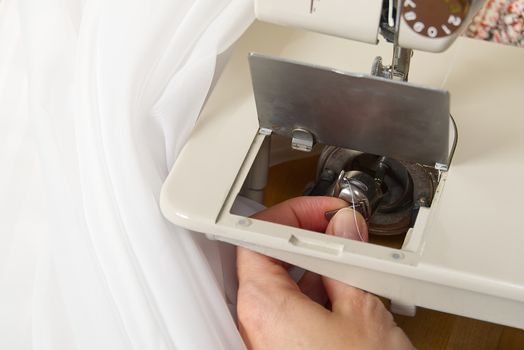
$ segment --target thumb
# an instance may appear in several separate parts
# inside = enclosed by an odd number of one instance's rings
[[[357,240],[368,241],[368,230],[366,222],[362,215],[356,211],[348,207],[340,210],[335,214],[329,223],[326,230],[326,234]],[[341,311],[343,313],[351,312],[347,309],[354,305],[353,300],[362,298],[365,292],[353,287],[327,277],[323,277],[323,282],[332,305],[333,312]]]
[[[350,239],[364,241],[368,241],[368,230],[366,222],[363,216],[357,211],[349,207],[340,210],[335,214],[329,223],[326,230],[326,234],[333,235]]]

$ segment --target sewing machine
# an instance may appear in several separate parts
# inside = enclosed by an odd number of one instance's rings
[[[393,312],[413,315],[419,306],[524,329],[524,231],[520,219],[524,189],[519,185],[524,169],[524,123],[521,109],[524,50],[457,37],[479,7],[480,1],[361,0],[311,1],[256,0],[256,15],[263,21],[325,33],[321,34],[256,22],[241,39],[206,104],[192,134],[164,184],[161,199],[162,212],[172,222],[215,239],[248,248],[391,299]],[[371,234],[406,234],[401,248],[396,249],[322,234],[256,220],[238,214],[231,210],[239,194],[261,201],[269,165],[284,159],[297,158],[317,152],[320,160],[315,182],[305,193],[335,195],[345,199],[368,219]],[[407,198],[410,206],[400,206],[394,218],[384,207]],[[384,65],[382,58],[392,53],[392,65]],[[380,32],[385,39],[377,44]],[[395,179],[400,187],[393,191]]]

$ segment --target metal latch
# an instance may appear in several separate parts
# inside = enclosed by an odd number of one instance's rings
[[[309,131],[302,129],[294,129],[292,132],[292,146],[291,144],[292,149],[305,152],[311,152],[315,142],[314,137]]]

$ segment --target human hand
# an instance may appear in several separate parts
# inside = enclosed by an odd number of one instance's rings
[[[323,349],[327,350],[350,349],[413,349],[409,339],[395,323],[392,316],[378,298],[361,290],[331,279],[307,272],[297,284],[290,277],[287,270],[288,266],[284,263],[243,248],[238,247],[237,268],[239,283],[237,310],[241,335],[249,349],[263,350],[298,349]],[[324,212],[342,207],[348,204],[339,199],[327,197],[301,197],[287,201],[256,214],[254,218],[344,237],[352,239],[367,238],[367,225],[361,215],[348,208],[337,213],[329,223],[324,217]],[[331,310],[325,308],[326,294],[331,303]]]

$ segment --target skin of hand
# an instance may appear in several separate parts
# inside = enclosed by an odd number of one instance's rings
[[[293,281],[287,270],[289,266],[284,263],[244,248],[238,247],[237,270],[239,281],[237,312],[240,332],[248,348],[257,350],[302,349],[328,350],[349,349],[414,349],[405,333],[395,324],[392,314],[387,311],[382,302],[375,296],[340,282],[307,271],[298,284]],[[287,201],[256,214],[253,218],[349,238],[367,240],[368,235],[366,222],[360,214],[348,208],[340,211],[328,222],[323,215],[325,211],[337,209],[348,205],[338,198],[322,197],[299,197]],[[324,308],[328,297],[331,304],[331,309]]]

